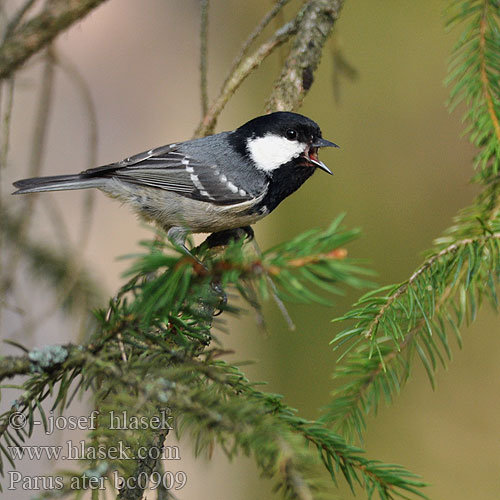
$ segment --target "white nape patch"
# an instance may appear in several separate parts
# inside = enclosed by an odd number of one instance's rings
[[[307,144],[296,141],[292,141],[279,135],[273,134],[268,134],[262,137],[248,139],[247,144],[248,151],[257,168],[266,171],[271,171],[275,169],[297,157],[306,150]]]

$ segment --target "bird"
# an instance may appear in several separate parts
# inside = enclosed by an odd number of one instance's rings
[[[169,239],[190,253],[185,244],[188,233],[212,233],[213,237],[242,229],[249,235],[254,236],[250,226],[270,213],[286,198],[293,193],[318,169],[332,175],[331,171],[318,157],[318,149],[325,147],[339,147],[334,143],[322,138],[320,127],[311,119],[298,113],[279,111],[254,118],[234,130],[154,148],[113,163],[83,171],[77,174],[37,177],[19,180],[12,184],[18,189],[13,194],[96,188],[128,205],[145,220],[155,223],[166,232]]]

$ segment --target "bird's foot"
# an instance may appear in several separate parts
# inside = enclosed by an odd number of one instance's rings
[[[242,238],[246,238],[251,242],[254,238],[254,233],[253,229],[249,226],[248,226],[238,228],[225,230],[213,233],[207,237],[205,241],[199,246],[204,246],[208,248],[211,248],[219,246],[224,246],[228,245],[232,241],[237,240]]]

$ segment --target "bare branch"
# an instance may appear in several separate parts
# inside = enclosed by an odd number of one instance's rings
[[[208,85],[207,81],[208,59],[208,24],[209,0],[202,0],[201,5],[201,17],[200,40],[200,77],[201,93],[202,115],[204,116],[208,110]]]
[[[51,42],[62,32],[86,15],[106,0],[48,0],[46,6],[42,12],[22,25],[16,30],[9,34],[4,42],[0,47],[0,79],[4,79],[17,69],[31,56]]]
[[[301,104],[306,94],[312,85],[314,78],[314,73],[320,61],[323,47],[327,40],[343,5],[343,0],[311,0],[306,6],[300,18],[296,37],[281,74],[274,86],[271,96],[266,106],[266,111],[287,110],[297,109]]]
[[[227,102],[244,80],[256,67],[260,65],[263,61],[274,49],[287,41],[291,35],[296,32],[296,23],[291,21],[274,33],[274,34],[268,41],[261,45],[254,54],[244,59],[234,71],[232,75],[224,86],[219,95],[208,111],[195,133],[196,138],[212,133],[215,127],[218,116]]]
[[[274,6],[264,17],[244,43],[235,59],[223,85],[223,88],[234,73],[236,69],[240,64],[242,60],[246,55],[252,44],[268,25],[282,10],[282,8],[291,0],[278,0]]]
[[[0,153],[0,170],[6,168],[10,139],[10,130],[12,111],[13,107],[14,87],[14,78],[10,78],[6,85],[7,89],[7,95],[6,110],[5,110],[1,125],[2,127],[2,135]]]

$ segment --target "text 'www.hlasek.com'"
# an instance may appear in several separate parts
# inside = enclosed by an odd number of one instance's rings
[[[24,474],[17,470],[7,470],[7,490],[30,490],[34,491],[106,489],[109,485],[118,490],[140,488],[179,490],[187,484],[187,474],[181,470],[172,470],[168,467],[148,472],[144,471],[128,477],[121,475],[112,464],[124,460],[135,460],[150,464],[165,461],[177,463],[182,459],[179,446],[168,446],[162,442],[154,445],[132,446],[119,439],[112,444],[98,442],[90,437],[90,439],[69,439],[62,444],[52,445],[22,445],[14,443],[6,449],[13,465],[30,461],[86,461],[89,467],[82,471],[74,474],[34,475]],[[86,431],[91,433],[100,427],[110,431],[129,433],[145,431],[166,435],[173,427],[174,420],[169,408],[165,408],[152,417],[129,415],[127,411],[118,412],[110,411],[103,417],[96,409],[88,415],[70,416],[48,414],[41,420],[30,419],[27,414],[20,411],[13,412],[9,418],[10,427],[19,432],[29,430],[30,435],[38,426],[46,435],[51,435],[58,431]]]

